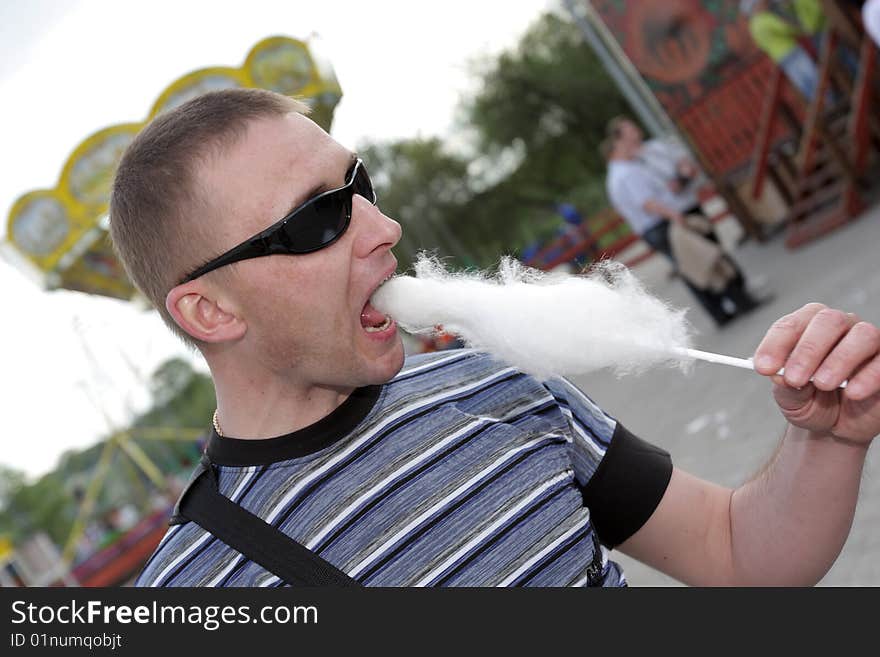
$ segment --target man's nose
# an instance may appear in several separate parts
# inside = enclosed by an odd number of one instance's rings
[[[362,196],[355,194],[352,200],[352,226],[355,230],[356,250],[358,255],[367,255],[377,248],[387,245],[389,249],[394,247],[399,241],[402,235],[402,229],[399,223],[383,214],[378,207]]]

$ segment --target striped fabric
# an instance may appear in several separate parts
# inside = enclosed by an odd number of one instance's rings
[[[399,374],[380,389],[377,400],[355,428],[313,452],[265,465],[217,466],[221,493],[273,524],[367,586],[625,586],[624,575],[599,544],[581,494],[607,450],[617,423],[574,386],[561,378],[542,383],[477,351],[461,350],[411,356]],[[279,586],[284,582],[191,522],[172,526],[136,581],[138,586]]]

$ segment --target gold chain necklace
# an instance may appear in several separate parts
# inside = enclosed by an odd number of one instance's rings
[[[213,415],[212,422],[213,422],[213,426],[216,432],[220,437],[224,437],[224,434],[222,433],[218,418],[218,409],[215,408]]]

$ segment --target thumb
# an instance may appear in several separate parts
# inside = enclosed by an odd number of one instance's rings
[[[782,377],[773,377],[774,381],[773,394],[776,402],[782,411],[787,412],[795,412],[801,409],[812,401],[816,390],[812,383],[808,383],[800,389],[789,386],[781,382]]]

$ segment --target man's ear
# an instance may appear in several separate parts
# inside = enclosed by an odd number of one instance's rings
[[[237,340],[244,336],[247,330],[247,323],[229,303],[210,292],[202,282],[195,280],[177,286],[168,293],[165,300],[166,308],[177,324],[187,333],[197,340],[210,343],[217,343]]]

